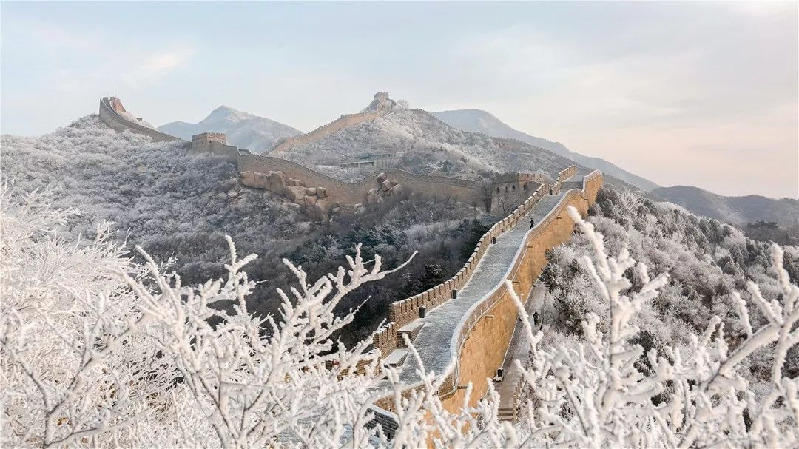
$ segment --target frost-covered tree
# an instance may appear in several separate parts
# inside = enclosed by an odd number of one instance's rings
[[[142,273],[122,255],[122,247],[110,240],[107,224],[99,226],[94,241],[76,243],[59,238],[56,228],[65,224],[72,211],[54,210],[39,194],[13,199],[3,190],[0,200],[2,204],[0,258],[2,297],[0,308],[0,350],[2,357],[3,446],[38,446],[73,445],[93,440],[101,434],[130,425],[135,420],[145,420],[148,409],[142,406],[147,395],[160,391],[156,379],[149,380],[147,372],[158,367],[157,347],[130,332],[139,318],[135,298],[114,273],[123,271],[138,279]]]
[[[381,279],[392,270],[382,270],[380,256],[364,261],[357,246],[354,257],[347,256],[347,267],[311,283],[302,268],[285,261],[300,282],[297,287],[278,292],[282,300],[281,316],[259,319],[248,312],[245,299],[255,284],[240,269],[255,257],[238,258],[231,240],[228,277],[185,287],[177,274],[167,274],[141,250],[148,263],[141,267],[122,255],[123,247],[108,241],[103,227],[94,241],[76,243],[59,238],[55,229],[67,219],[67,212],[52,209],[35,195],[21,200],[2,195],[2,318],[0,330],[3,416],[2,438],[3,446],[251,447],[277,445],[292,447],[364,446],[369,441],[379,441],[378,429],[366,427],[382,377],[377,371],[376,353],[364,342],[349,350],[331,337],[352,320],[353,312],[339,319],[332,312],[343,296],[365,283]],[[225,300],[233,303],[233,307],[215,307]]]
[[[227,276],[190,286],[139,250],[146,263],[142,265],[125,256],[123,246],[112,241],[104,224],[94,240],[73,242],[58,236],[71,211],[55,210],[38,195],[10,197],[5,191],[0,196],[0,271],[3,300],[0,310],[0,356],[2,360],[2,442],[3,446],[226,447],[502,447],[792,447],[798,444],[799,401],[797,379],[785,375],[786,355],[799,341],[799,288],[790,282],[780,247],[772,247],[773,282],[782,294],[772,298],[751,282],[748,296],[733,294],[744,337],[730,345],[719,318],[713,318],[703,334],[644,351],[636,318],[667,284],[666,273],[651,279],[645,264],[637,263],[623,247],[611,257],[602,235],[570,209],[595,254],[581,262],[606,309],[586,315],[582,334],[561,338],[557,344],[541,345],[544,334],[521,313],[532,356],[522,368],[530,392],[520,423],[499,422],[497,394],[492,387],[477,407],[450,414],[436,395],[448,372],[432,374],[420,369],[421,387],[405,394],[394,369],[378,369],[377,354],[364,342],[348,350],[333,335],[352,320],[352,312],[338,319],[332,310],[351,290],[387,275],[378,256],[366,261],[358,248],[339,271],[311,282],[303,269],[286,261],[299,286],[278,292],[283,305],[279,316],[259,318],[249,312],[246,298],[255,285],[241,269],[255,257],[239,259],[231,239]],[[370,423],[377,399],[392,397],[398,428],[392,440]],[[759,355],[770,361],[769,383],[754,386],[741,371],[745,359]],[[520,309],[522,305],[509,282],[506,286]],[[751,319],[757,309],[763,319]]]

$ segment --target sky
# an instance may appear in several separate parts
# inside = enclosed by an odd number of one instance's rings
[[[412,107],[433,111],[464,108],[485,109],[519,131],[562,143],[575,152],[603,158],[661,185],[695,185],[720,194],[799,198],[799,40],[797,3],[585,2],[493,3],[273,3],[153,2],[121,3],[0,3],[0,129],[4,134],[41,135],[95,111],[101,96],[119,96],[129,111],[157,125],[179,120],[195,123],[222,104],[309,131],[344,114],[360,111],[377,91],[390,91],[392,98],[407,100]]]

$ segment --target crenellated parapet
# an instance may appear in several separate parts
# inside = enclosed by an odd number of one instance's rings
[[[575,167],[561,172],[555,182],[542,184],[528,200],[489,230],[480,240],[465,266],[454,277],[427,291],[390,305],[390,323],[374,336],[374,346],[380,350],[384,365],[400,367],[400,378],[408,380],[406,394],[421,385],[407,377],[412,367],[405,366],[403,335],[417,336],[416,347],[437,348],[418,352],[427,370],[450,366],[438,393],[446,409],[453,412],[463,408],[467,384],[473,384],[469,405],[475,405],[489,389],[486,379],[493,378],[503,363],[518,316],[518,310],[511,298],[506,281],[510,281],[516,294],[525,302],[530,296],[533,285],[547,263],[546,251],[569,240],[574,232],[574,222],[566,211],[569,206],[574,207],[585,216],[604,180],[600,171],[587,173],[579,179],[571,179],[579,173]],[[471,281],[485,285],[485,296],[459,295],[460,289]],[[511,262],[501,267],[489,266],[491,271],[501,268],[505,274],[486,274],[480,262],[493,257],[493,261],[506,260]],[[389,412],[393,410],[393,399],[387,396],[375,404]],[[499,253],[490,249],[502,237],[505,242]],[[570,187],[566,191],[551,196],[550,188]],[[537,217],[533,227],[527,231],[525,224],[530,217]],[[516,247],[514,256],[495,256]],[[436,316],[436,308],[447,309]],[[459,311],[460,319],[452,315],[452,311]],[[432,326],[431,331],[424,333],[425,326]],[[486,285],[486,276],[494,281]],[[508,246],[511,242],[518,242],[518,246]],[[466,286],[465,292],[474,287]],[[514,237],[503,236],[506,232]]]
[[[382,355],[387,355],[396,349],[403,346],[398,330],[420,317],[420,309],[424,308],[424,313],[432,310],[451,299],[456,299],[458,292],[471,278],[476,268],[489,247],[496,238],[507,230],[515,226],[521,218],[525,216],[548,192],[548,185],[542,183],[527,199],[504,218],[495,224],[479,239],[475,248],[463,267],[451,278],[444,282],[412,297],[392,303],[389,308],[389,324],[374,336],[374,345],[381,350]]]
[[[491,201],[489,210],[492,215],[502,216],[506,215],[523,202],[542,185],[547,183],[548,179],[543,173],[508,173],[496,176],[491,185]]]
[[[445,177],[413,174],[402,170],[387,170],[357,182],[346,182],[338,180],[291,161],[263,155],[239,155],[237,159],[238,169],[242,176],[241,181],[245,186],[265,189],[284,196],[287,191],[285,182],[281,183],[280,179],[289,180],[307,188],[323,188],[326,192],[325,201],[318,205],[319,212],[325,214],[337,206],[354,206],[377,202],[404,192],[443,199],[448,198],[477,207],[484,207],[486,194],[481,182]]]
[[[502,365],[518,316],[518,309],[512,300],[506,283],[502,283],[481,301],[475,304],[464,317],[451,342],[453,353],[457,362],[449,384],[440,391],[446,405],[451,411],[463,404],[463,391],[458,388],[471,382],[474,386],[472,405],[487,392],[488,386],[484,379],[493,377]],[[535,282],[547,264],[546,251],[566,242],[573,236],[575,223],[566,211],[569,206],[575,207],[583,217],[587,215],[588,207],[595,202],[596,194],[603,184],[602,172],[594,171],[583,177],[583,189],[570,189],[539,223],[527,233],[504,279],[510,280],[517,295],[525,303],[530,296]]]

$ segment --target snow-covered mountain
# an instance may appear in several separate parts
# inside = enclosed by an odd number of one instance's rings
[[[733,197],[718,195],[694,186],[674,186],[655,189],[651,193],[654,197],[677,204],[695,213],[739,226],[758,221],[774,222],[783,227],[790,227],[799,225],[799,201],[795,199],[774,199],[756,195]]]
[[[584,166],[601,170],[606,174],[628,183],[643,190],[648,191],[658,187],[655,183],[624,170],[614,164],[599,158],[586,156],[572,151],[560,143],[529,135],[512,128],[487,111],[476,109],[461,109],[436,112],[431,112],[435,117],[452,127],[466,131],[483,133],[488,136],[515,139],[550,151]]]
[[[368,120],[342,127],[333,133],[321,135],[317,138],[310,138],[282,151],[277,156],[292,160],[343,180],[353,180],[363,176],[379,167],[398,168],[415,173],[472,179],[489,178],[493,173],[516,172],[541,172],[551,175],[574,163],[552,152],[520,141],[493,138],[481,133],[464,131],[450,126],[423,110],[394,107]],[[356,163],[363,163],[362,169],[352,168]]]
[[[225,106],[220,106],[213,111],[204,119],[200,122],[195,124],[178,121],[166,124],[158,128],[162,132],[185,139],[190,140],[192,135],[209,131],[226,133],[228,142],[240,148],[245,148],[255,153],[259,153],[269,150],[279,140],[301,134],[299,130],[287,125],[269,119],[244,112]]]
[[[72,237],[95,237],[97,222],[111,221],[118,241],[127,241],[129,249],[139,244],[159,262],[173,259],[169,270],[175,270],[187,283],[223,276],[229,256],[225,234],[232,237],[240,254],[258,253],[259,261],[248,266],[249,277],[260,282],[250,297],[252,310],[257,314],[275,313],[275,288],[291,284],[294,275],[279,262],[285,257],[304,267],[312,276],[336,270],[356,244],[363,243],[362,250],[367,259],[379,252],[387,266],[396,266],[417,252],[404,277],[395,276],[360,292],[351,292],[342,303],[342,310],[361,308],[353,325],[356,329],[341,338],[350,344],[371,334],[388,312],[388,304],[434,287],[461,269],[481,236],[493,222],[491,217],[467,204],[432,198],[420,198],[369,205],[356,214],[344,208],[334,221],[312,224],[299,207],[278,195],[259,189],[252,189],[240,184],[236,164],[222,157],[188,151],[181,142],[152,141],[149,137],[130,132],[116,132],[94,114],[39,137],[0,136],[2,155],[0,171],[0,197],[21,201],[32,192],[42,192],[55,209],[80,210],[60,230]],[[8,187],[10,197],[1,196]]]

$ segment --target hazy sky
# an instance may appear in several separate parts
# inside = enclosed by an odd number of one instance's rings
[[[118,95],[130,111],[157,125],[176,120],[197,122],[220,104],[271,118],[306,131],[367,105],[375,91],[384,90],[425,110],[476,108],[488,110],[513,127],[533,135],[558,141],[583,154],[601,157],[662,185],[693,184],[725,195],[760,194],[775,197],[799,197],[798,33],[796,3],[299,3],[1,3],[2,18],[0,124],[3,133],[30,135],[45,133],[96,110],[100,96]]]

